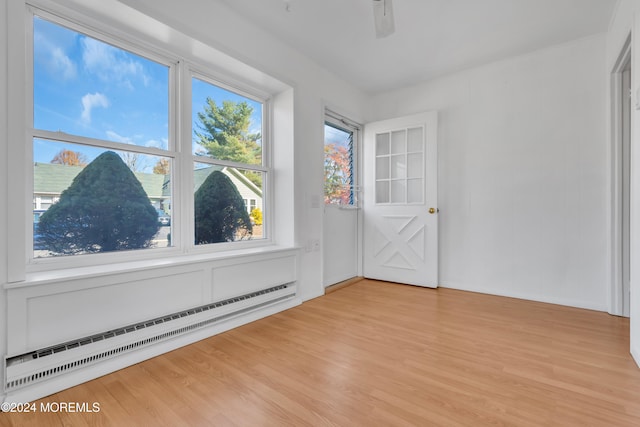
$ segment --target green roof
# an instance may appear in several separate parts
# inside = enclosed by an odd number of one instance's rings
[[[194,170],[194,192],[198,190],[198,189],[210,174],[215,171],[222,171],[224,168],[221,166],[214,165],[200,168]]]
[[[42,163],[34,163],[34,193],[45,194],[59,194],[70,186],[73,180],[82,170],[84,166],[71,166],[58,164]],[[135,176],[142,185],[144,190],[149,198],[160,199],[168,197],[164,188],[169,186],[164,184],[168,182],[168,176],[157,174],[135,172]]]
[[[73,180],[82,170],[84,166],[71,166],[58,164],[44,163],[34,163],[34,193],[41,194],[59,194],[70,186]],[[145,192],[150,199],[165,199],[170,197],[170,175],[135,172],[136,177],[142,185]],[[209,175],[214,171],[223,171],[226,167],[213,165],[194,170],[194,192],[198,189]],[[226,169],[260,197],[262,197],[262,191],[239,172],[232,168]]]
[[[82,166],[69,166],[57,164],[39,163],[34,163],[34,193],[52,193],[59,194],[64,190],[68,188],[73,180],[83,168]]]

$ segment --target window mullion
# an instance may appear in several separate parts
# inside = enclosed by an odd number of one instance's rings
[[[192,113],[191,100],[191,73],[188,63],[180,62],[178,66],[176,81],[176,112],[174,116],[176,120],[176,150],[179,154],[177,167],[180,179],[177,185],[180,199],[176,202],[179,207],[178,218],[178,223],[180,227],[180,240],[175,242],[186,252],[190,251],[194,246],[194,195],[193,165],[191,153],[192,149],[192,130],[191,117]]]

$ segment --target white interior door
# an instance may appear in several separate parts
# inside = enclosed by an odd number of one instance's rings
[[[364,250],[363,265],[365,277],[375,279],[429,287],[438,287],[438,218],[437,195],[437,112],[430,112],[372,123],[365,126],[363,147],[364,155],[363,169],[364,175]]]
[[[358,276],[361,269],[361,257],[359,248],[361,222],[358,196],[357,149],[360,131],[360,126],[335,113],[327,112],[325,118],[325,153],[324,166],[325,170],[323,230],[323,283],[326,287],[354,277]]]

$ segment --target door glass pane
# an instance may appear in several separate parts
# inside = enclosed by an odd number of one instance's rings
[[[423,183],[422,177],[418,179],[409,179],[407,182],[407,193],[408,203],[423,203],[423,190],[422,181]]]
[[[376,203],[390,203],[389,190],[390,190],[389,181],[376,181]]]
[[[420,126],[420,128],[414,128],[408,129],[407,144],[407,152],[423,152],[423,130]]]
[[[397,179],[406,178],[406,171],[407,167],[405,159],[406,159],[404,154],[399,155],[395,155],[391,156],[391,179]]]
[[[386,133],[376,135],[376,203],[402,204],[411,203],[424,203],[424,150],[423,146],[424,140],[424,131],[422,127],[407,128]]]
[[[407,154],[407,178],[422,178],[422,154],[418,153]]]
[[[405,203],[406,199],[405,195],[406,195],[406,180],[395,180],[391,182],[391,203]]]
[[[392,132],[392,136],[391,149],[392,154],[401,154],[406,152],[406,133],[405,129],[400,131],[396,131]]]
[[[376,137],[376,155],[378,156],[382,155],[386,155],[390,153],[389,142],[389,136],[388,132],[383,134],[377,134]]]
[[[378,157],[376,160],[376,179],[380,180],[381,179],[386,179],[390,178],[390,166],[389,162],[391,157],[386,156],[384,157]]]
[[[354,135],[353,131],[342,129],[325,122],[324,161],[324,198],[325,204],[349,205],[355,204],[353,163],[354,155]]]

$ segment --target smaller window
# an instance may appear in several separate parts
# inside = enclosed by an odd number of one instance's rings
[[[192,81],[193,123],[193,154],[197,156],[208,157],[212,159],[235,162],[250,165],[263,165],[262,136],[262,103],[222,88],[194,77]]]
[[[263,103],[194,77],[192,81],[193,140],[194,170],[194,240],[196,245],[201,245],[264,238],[263,221],[264,182],[269,171],[264,162],[262,117],[264,107]]]
[[[346,205],[355,205],[354,179],[354,131],[343,129],[329,123],[325,123],[324,162],[324,198],[325,204]]]

